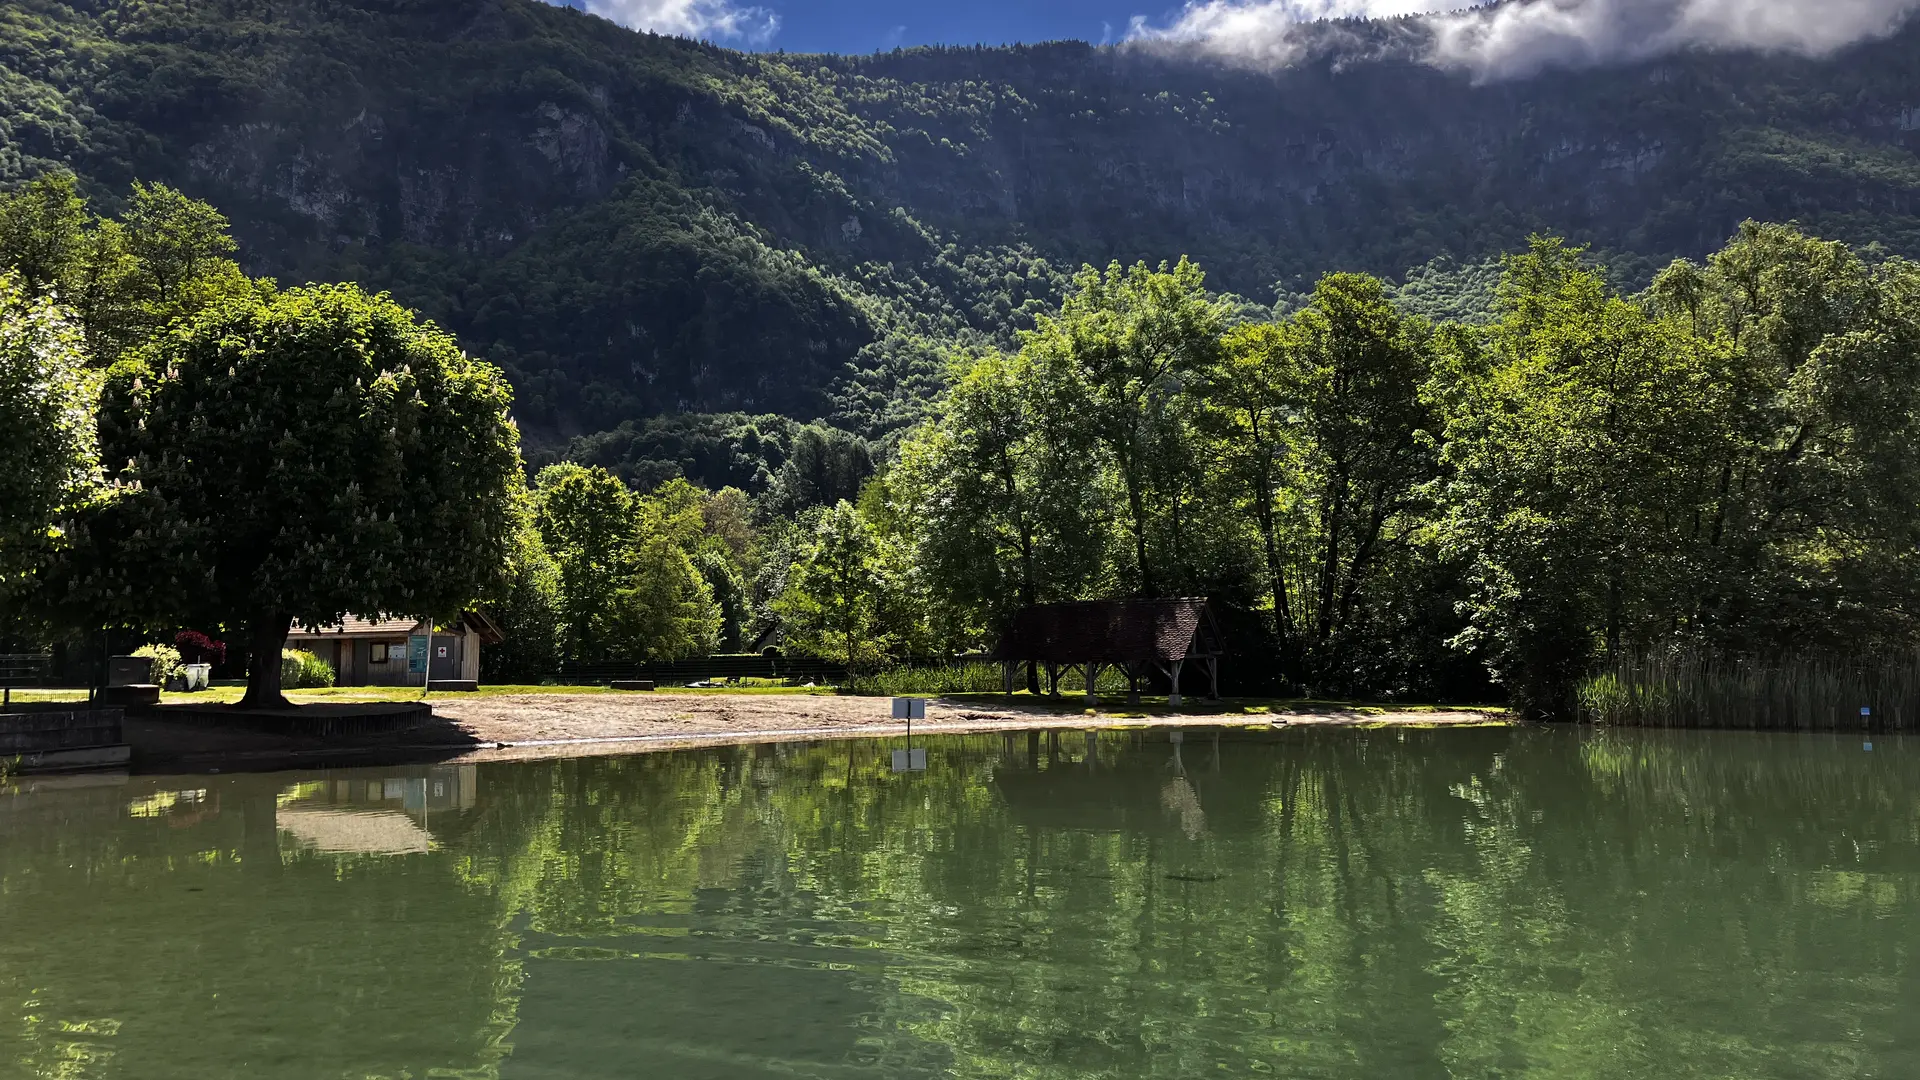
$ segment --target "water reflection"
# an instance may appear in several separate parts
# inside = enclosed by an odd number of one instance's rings
[[[1166,1076],[1273,1074],[1336,1077],[1829,1077],[1919,1074],[1920,796],[1912,743],[1730,733],[1226,731],[1038,734],[927,739],[927,772],[893,773],[895,740],[736,748],[550,763],[230,776],[35,779],[0,803],[0,1077]]]
[[[443,827],[460,819],[446,817],[446,812],[472,810],[478,798],[478,768],[472,765],[428,769],[423,776],[391,775],[311,780],[296,784],[277,796],[276,827],[293,838],[295,843],[313,851],[340,854],[400,855],[430,852],[436,845],[430,828],[434,812],[440,812]]]

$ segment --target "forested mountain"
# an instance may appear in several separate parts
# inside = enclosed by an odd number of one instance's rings
[[[508,371],[530,444],[546,445],[668,412],[778,414],[877,435],[900,428],[938,388],[948,347],[1001,341],[1054,303],[1080,263],[1193,256],[1217,288],[1263,306],[1303,294],[1323,271],[1354,268],[1415,281],[1409,303],[1443,310],[1474,294],[1475,265],[1541,229],[1606,250],[1614,271],[1642,283],[1669,258],[1717,249],[1744,218],[1796,220],[1823,236],[1920,253],[1920,27],[1822,60],[1707,53],[1483,86],[1377,49],[1366,60],[1324,49],[1281,73],[1256,73],[1142,50],[1067,43],[1001,49],[919,49],[855,58],[746,53],[641,33],[534,0],[9,0],[0,6],[0,184],[71,166],[103,208],[125,198],[133,178],[171,183],[230,216],[246,268],[288,281],[350,279],[394,292]],[[1346,25],[1342,41],[1392,28]]]

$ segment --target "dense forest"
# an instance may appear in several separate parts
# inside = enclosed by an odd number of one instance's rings
[[[241,272],[222,215],[164,185],[135,184],[122,215],[97,216],[63,173],[0,197],[0,349],[10,513],[0,557],[6,635],[40,641],[102,627],[245,629],[256,655],[276,655],[291,623],[325,624],[350,611],[492,609],[510,640],[490,653],[493,678],[542,678],[572,664],[703,655],[767,640],[865,672],[977,653],[1023,604],[1106,596],[1208,596],[1232,624],[1239,689],[1402,696],[1508,695],[1533,714],[1566,716],[1595,664],[1680,647],[1728,657],[1910,644],[1920,583],[1920,268],[1903,258],[1751,222],[1704,262],[1674,260],[1641,293],[1622,295],[1587,251],[1541,235],[1502,263],[1486,322],[1433,321],[1400,305],[1379,277],[1329,273],[1290,314],[1253,320],[1192,262],[1086,267],[1011,348],[955,349],[934,406],[884,454],[837,428],[742,416],[628,424],[527,475],[501,374],[392,301],[350,285],[289,288]],[[759,493],[639,469],[661,439],[696,446]]]

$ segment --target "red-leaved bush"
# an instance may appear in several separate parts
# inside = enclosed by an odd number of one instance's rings
[[[206,635],[197,631],[183,630],[176,635],[176,645],[184,663],[201,663],[218,664],[224,662],[226,647],[223,642],[212,640]]]

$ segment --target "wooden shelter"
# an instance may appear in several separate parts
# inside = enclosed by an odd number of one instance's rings
[[[349,615],[339,624],[320,628],[292,627],[286,647],[311,651],[334,666],[337,686],[398,686],[451,683],[478,685],[481,647],[500,644],[505,638],[498,625],[479,611],[465,611],[452,625],[437,628],[430,620],[408,617],[375,620]],[[407,652],[409,638],[430,635],[429,670],[425,675],[409,671]]]
[[[1170,705],[1180,705],[1182,670],[1192,662],[1209,678],[1210,697],[1219,697],[1218,662],[1223,650],[1223,638],[1204,598],[1176,598],[1090,601],[1033,605],[1017,613],[990,657],[1002,663],[1006,694],[1013,693],[1016,667],[1027,662],[1045,666],[1049,680],[1049,692],[1056,694],[1062,673],[1081,672],[1089,702],[1095,700],[1097,678],[1104,667],[1115,667],[1127,677],[1132,697],[1137,699],[1140,679],[1157,670],[1170,680]]]

